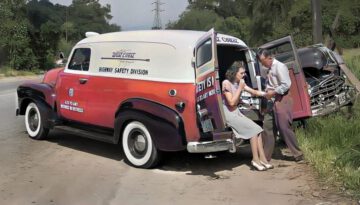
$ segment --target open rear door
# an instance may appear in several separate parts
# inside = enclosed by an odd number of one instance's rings
[[[213,28],[203,36],[199,39],[196,45],[195,50],[195,58],[196,80],[196,96],[198,116],[201,126],[203,132],[205,133],[213,131],[214,132],[220,132],[224,130],[225,126],[225,120],[222,106],[222,102],[221,89],[219,79],[218,66],[216,46],[216,34]]]
[[[260,47],[261,48],[265,48],[269,50],[274,56],[278,60],[284,63],[288,66],[291,79],[290,93],[293,99],[294,103],[293,109],[294,119],[298,119],[310,117],[312,114],[311,110],[310,97],[307,90],[307,85],[300,62],[298,57],[296,48],[294,44],[291,35],[283,38],[270,42]]]

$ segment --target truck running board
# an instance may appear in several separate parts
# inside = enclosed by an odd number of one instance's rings
[[[116,144],[115,139],[112,132],[102,130],[94,131],[94,129],[88,130],[86,130],[81,128],[70,126],[63,125],[59,126],[56,126],[53,128],[61,130],[68,132],[70,132],[73,134],[88,138],[97,140],[109,143]]]

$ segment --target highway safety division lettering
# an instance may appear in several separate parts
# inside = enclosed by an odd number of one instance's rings
[[[105,73],[123,74],[130,75],[148,75],[149,73],[149,71],[145,69],[139,69],[121,68],[103,67],[99,67],[98,70],[98,72]]]
[[[64,103],[59,106],[61,107],[59,108],[64,109],[76,112],[83,113],[84,111],[84,109],[80,107],[78,107],[78,102],[72,101],[64,101]]]
[[[148,71],[143,69],[130,69],[130,74],[143,75],[148,75]]]

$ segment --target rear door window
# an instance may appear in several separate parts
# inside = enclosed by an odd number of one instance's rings
[[[203,65],[212,59],[212,44],[211,39],[210,39],[206,41],[201,45],[200,45],[197,51],[196,58],[196,67],[199,67]]]

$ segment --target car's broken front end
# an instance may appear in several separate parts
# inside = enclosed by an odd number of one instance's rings
[[[326,115],[347,105],[352,105],[356,96],[356,92],[353,86],[347,81],[347,77],[338,66],[344,62],[338,54],[321,45],[316,45],[310,47],[298,49],[299,56],[308,85],[308,90],[311,100],[312,116]]]

